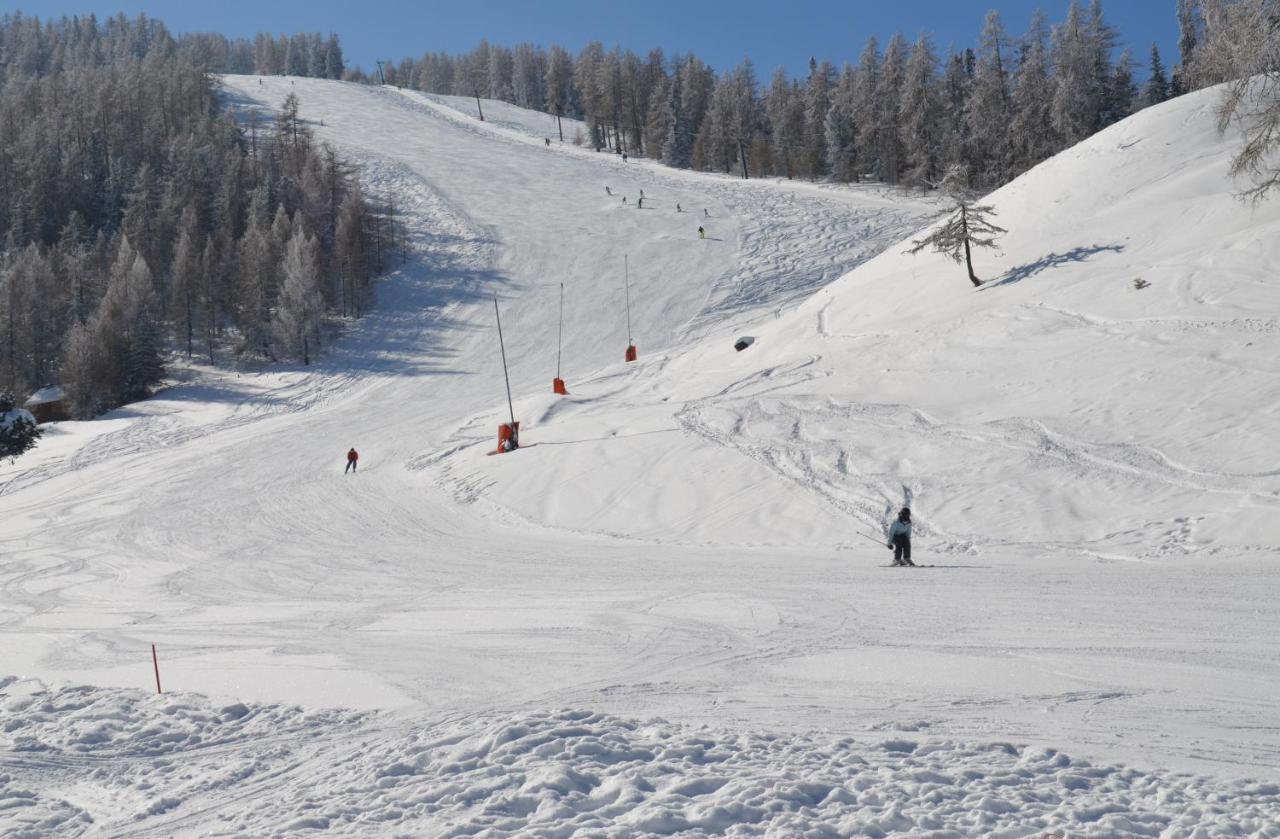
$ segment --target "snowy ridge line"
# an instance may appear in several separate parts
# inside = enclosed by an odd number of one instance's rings
[[[7,723],[0,739],[0,828],[10,837],[110,835],[140,837],[196,833],[285,835],[314,828],[339,837],[407,832],[445,837],[584,836],[625,837],[786,836],[828,837],[902,835],[945,837],[1063,833],[1091,836],[1280,835],[1280,785],[1247,780],[1228,781],[1089,763],[1049,748],[912,737],[864,741],[822,733],[780,736],[760,731],[730,732],[579,711],[529,712],[387,727],[385,716],[274,705],[213,705],[200,696],[80,687],[54,689],[10,678],[0,679],[0,705]]]

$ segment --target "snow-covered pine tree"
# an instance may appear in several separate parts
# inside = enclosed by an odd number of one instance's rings
[[[992,185],[1002,183],[1010,172],[1012,104],[1009,87],[1010,53],[1007,36],[998,11],[992,9],[987,14],[982,28],[972,88],[966,112],[970,140],[968,157],[971,173],[977,184]]]
[[[851,66],[846,64],[831,94],[830,103],[823,126],[826,146],[826,157],[830,170],[831,180],[838,182],[856,181],[859,176],[856,144],[857,132],[854,113],[854,100],[857,74]]]
[[[1166,101],[1170,96],[1170,84],[1157,46],[1153,41],[1151,49],[1148,80],[1143,93],[1143,104],[1148,107]]]
[[[666,122],[668,126],[667,135],[662,146],[662,160],[666,165],[678,168],[688,168],[692,162],[693,137],[689,120],[684,107],[684,83],[685,73],[681,71],[672,74],[666,102]]]
[[[260,353],[271,358],[269,323],[270,319],[270,299],[271,289],[278,266],[270,240],[271,232],[254,219],[239,241],[237,297],[239,304],[235,320],[242,340],[237,354],[246,355]]]
[[[1051,112],[1053,126],[1064,144],[1074,145],[1092,134],[1097,126],[1097,115],[1100,110],[1099,91],[1093,52],[1088,35],[1087,26],[1076,0],[1070,1],[1065,21],[1053,28],[1053,59],[1055,88]]]
[[[341,79],[345,68],[345,64],[341,47],[337,35],[330,33],[325,49],[325,76],[330,79]]]
[[[546,106],[549,113],[564,115],[572,113],[574,108],[572,94],[573,72],[573,61],[568,52],[560,46],[552,46],[548,52],[545,72]]]
[[[940,161],[944,167],[960,164],[966,159],[966,149],[968,145],[968,134],[966,114],[966,104],[972,79],[966,68],[965,56],[951,47],[944,61],[944,70],[941,89],[942,129],[940,152]]]
[[[136,252],[127,238],[122,238],[106,291],[91,324],[101,379],[100,384],[112,405],[145,398],[163,375],[161,330],[158,320],[157,303],[152,272],[141,254]]]
[[[773,148],[775,171],[790,179],[796,175],[798,150],[803,138],[804,125],[802,100],[795,84],[787,78],[785,70],[778,68],[774,73],[764,100],[764,109]]]
[[[1013,106],[1013,120],[1010,132],[1013,145],[1013,174],[1027,170],[1053,155],[1058,146],[1052,122],[1051,109],[1054,96],[1054,85],[1049,73],[1046,24],[1044,14],[1038,10],[1033,15],[1028,31],[1024,37],[1021,58],[1015,76],[1012,96]]]
[[[172,301],[168,315],[175,333],[185,345],[188,359],[193,355],[199,303],[199,284],[201,268],[200,249],[197,238],[199,234],[195,209],[189,206],[183,210],[179,223],[178,239],[170,269],[170,290]]]
[[[369,275],[369,263],[365,248],[365,238],[361,229],[365,212],[362,198],[353,192],[347,196],[340,207],[334,251],[334,261],[342,291],[342,302],[341,311],[344,316],[359,317],[366,298]]]
[[[908,51],[905,40],[900,33],[894,33],[885,50],[880,80],[881,88],[876,95],[876,136],[875,145],[878,161],[877,173],[882,181],[895,184],[900,180],[904,157],[900,118],[900,105],[905,82]]]
[[[644,129],[644,148],[647,155],[661,157],[663,146],[670,131],[668,101],[671,83],[670,78],[664,73],[658,80],[650,94]]]
[[[965,186],[969,179],[961,166],[952,166],[938,187],[955,203],[955,209],[947,219],[931,233],[914,241],[907,252],[914,255],[927,248],[944,255],[967,268],[969,279],[976,288],[983,282],[975,274],[972,261],[972,247],[994,248],[999,235],[1008,231],[995,225],[989,218],[995,211],[990,205],[976,205]]]
[[[7,459],[12,463],[19,456],[34,447],[44,432],[37,425],[34,417],[27,411],[16,406],[14,396],[9,392],[0,390],[0,460]]]
[[[910,185],[923,187],[939,180],[939,156],[941,148],[941,115],[936,76],[937,58],[928,36],[922,33],[914,44],[907,66],[903,92],[899,108],[905,159],[904,181]]]
[[[880,100],[883,91],[881,79],[883,70],[878,41],[873,35],[868,40],[859,56],[851,114],[851,118],[856,130],[854,143],[859,152],[859,169],[880,173],[879,120],[886,112]]]
[[[1193,91],[1197,87],[1196,80],[1197,71],[1195,57],[1203,26],[1198,0],[1177,0],[1177,18],[1179,29],[1179,62],[1174,68],[1170,85],[1169,95],[1174,96]]]
[[[803,164],[809,178],[820,178],[829,172],[825,126],[834,74],[834,69],[829,61],[818,62],[810,58],[809,74],[804,93],[806,130],[803,151]]]
[[[1124,119],[1134,112],[1135,104],[1138,100],[1138,90],[1132,75],[1132,57],[1130,51],[1125,49],[1114,64],[1105,92],[1102,125],[1109,125]]]
[[[737,153],[736,140],[732,133],[733,109],[733,79],[727,72],[718,81],[713,92],[709,109],[695,140],[692,159],[693,168],[705,171],[720,171],[729,173]]]
[[[59,378],[67,398],[69,414],[76,419],[89,419],[99,413],[105,401],[102,385],[101,368],[98,357],[98,349],[92,323],[74,323],[64,339]]]
[[[284,278],[275,315],[275,323],[278,344],[288,353],[301,358],[304,364],[310,364],[311,350],[319,346],[321,320],[324,306],[320,280],[321,269],[317,245],[314,239],[306,234],[301,219],[296,217],[292,235],[286,247],[282,268]]]

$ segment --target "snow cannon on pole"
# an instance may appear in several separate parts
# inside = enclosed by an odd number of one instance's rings
[[[519,424],[515,419],[509,381],[509,376],[505,354],[505,347],[502,334],[497,295],[494,295],[495,312],[502,360],[509,408],[510,423],[499,425],[497,454],[512,451],[519,447]]]
[[[625,362],[635,362],[637,358],[637,350],[632,339],[631,326],[631,318],[629,292],[629,271],[628,256],[624,253],[624,286],[626,297],[626,306],[627,340],[628,344],[625,354]]]
[[[561,376],[562,341],[563,325],[563,315],[564,287],[562,282],[560,285],[560,306],[557,351],[557,369],[555,378],[553,380],[553,393],[559,395],[567,395],[565,384]]]

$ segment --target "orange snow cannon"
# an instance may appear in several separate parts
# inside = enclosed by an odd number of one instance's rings
[[[498,434],[498,442],[496,453],[503,453],[513,451],[519,447],[518,439],[519,433],[519,423],[517,420],[514,424],[506,423],[499,425]]]
[[[553,393],[559,395],[567,395],[566,387],[563,379],[557,377],[553,379]]]
[[[631,343],[628,347],[625,353],[625,362],[635,362],[637,359],[637,349],[635,345]]]

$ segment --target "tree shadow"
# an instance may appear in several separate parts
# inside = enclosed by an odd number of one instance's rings
[[[1063,253],[1051,253],[1035,261],[1014,268],[998,279],[984,283],[979,287],[979,291],[1020,282],[1047,270],[1078,262],[1082,262],[1102,252],[1121,253],[1126,247],[1122,244],[1109,244],[1077,247]]]

